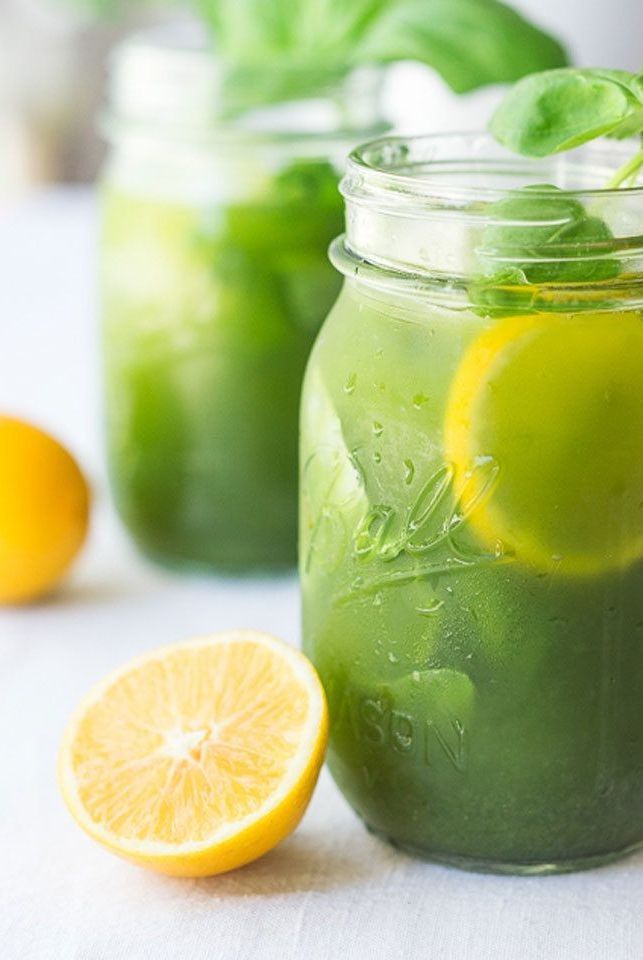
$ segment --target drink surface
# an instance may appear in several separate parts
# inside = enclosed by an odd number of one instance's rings
[[[327,162],[293,162],[271,177],[263,170],[260,184],[248,197],[184,203],[175,198],[160,199],[118,184],[107,185],[104,196],[102,288],[108,448],[112,484],[120,514],[140,547],[154,558],[172,565],[226,570],[267,569],[293,566],[296,554],[297,412],[302,377],[310,346],[340,284],[325,256],[328,244],[341,228],[342,214],[335,169]]]
[[[334,776],[356,810],[372,829],[408,848],[431,857],[505,869],[582,865],[643,841],[643,386],[643,317],[635,311],[483,316],[467,310],[448,310],[423,300],[374,290],[349,279],[312,352],[303,397],[301,557],[305,642],[328,691],[332,719],[329,761]]]

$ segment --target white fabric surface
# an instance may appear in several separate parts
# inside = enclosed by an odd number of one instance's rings
[[[86,193],[44,194],[0,216],[0,410],[12,410],[46,424],[74,448],[95,477],[97,508],[91,541],[68,587],[53,601],[25,610],[0,610],[0,957],[5,960],[334,960],[339,956],[357,960],[532,960],[630,960],[643,956],[643,854],[589,873],[561,877],[520,879],[474,875],[410,860],[367,834],[324,773],[308,814],[296,834],[262,861],[224,877],[198,881],[173,880],[147,873],[110,856],[81,833],[66,814],[55,786],[55,755],[61,731],[72,708],[91,682],[125,659],[149,647],[203,632],[243,625],[268,629],[296,643],[298,636],[298,602],[295,579],[274,582],[181,580],[147,566],[133,554],[111,513],[101,472],[93,274],[93,206]]]

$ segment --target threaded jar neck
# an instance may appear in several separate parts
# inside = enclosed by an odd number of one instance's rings
[[[550,305],[559,296],[561,305],[571,292],[580,309],[595,307],[596,300],[643,305],[643,185],[619,190],[602,188],[632,151],[632,145],[609,141],[539,161],[511,155],[484,133],[403,138],[387,137],[365,144],[352,152],[341,188],[346,201],[346,235],[333,246],[332,259],[341,271],[379,285],[412,285],[446,297],[467,291],[482,277],[505,285],[509,301],[516,285],[516,301],[545,299]]]

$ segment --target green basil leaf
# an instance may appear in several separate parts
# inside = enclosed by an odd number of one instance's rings
[[[552,37],[537,27],[500,0],[187,0],[213,31],[217,52],[232,77],[239,77],[246,90],[237,98],[241,102],[271,102],[278,96],[298,95],[299,83],[304,85],[304,95],[313,84],[305,79],[308,68],[313,76],[345,74],[356,65],[415,59],[437,70],[456,92],[465,92],[492,83],[511,82],[531,72],[561,66],[568,62],[564,48]],[[100,11],[122,12],[127,6],[144,6],[155,0],[65,0]]]
[[[378,16],[396,0],[282,0],[195,0],[201,15],[215,32],[217,48],[223,58],[237,65],[275,65],[279,59],[282,66],[294,65],[300,68],[308,64],[318,71],[323,65],[332,70],[340,64],[345,67],[347,58],[354,45]]]
[[[611,254],[614,237],[608,225],[600,218],[589,214],[581,202],[551,185],[535,185],[524,189],[489,206],[486,212],[490,222],[485,229],[476,253],[480,271],[470,290],[472,302],[486,313],[496,314],[510,312],[518,300],[523,301],[531,296],[529,289],[542,285],[587,284],[608,281],[618,276],[621,268],[618,260]]]
[[[523,18],[515,11],[498,0],[399,0],[388,5],[386,12],[376,19],[355,50],[354,59],[360,62],[382,62],[404,60],[420,61],[437,70],[456,92],[463,93],[488,84],[513,81],[533,71],[564,65],[567,61],[566,52],[556,40]]]
[[[519,81],[509,92],[491,120],[490,130],[499,141],[513,151],[536,157],[542,157],[574,148],[603,135],[628,136],[643,131],[643,85],[640,78],[621,71],[561,69],[532,75]]]

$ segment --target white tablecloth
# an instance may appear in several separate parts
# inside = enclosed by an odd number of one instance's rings
[[[76,451],[95,479],[97,508],[91,541],[68,586],[55,600],[27,610],[0,610],[0,960],[329,960],[344,957],[354,960],[532,960],[632,960],[643,956],[643,854],[593,872],[569,876],[525,879],[472,875],[411,860],[368,835],[324,774],[306,818],[296,834],[262,861],[224,877],[198,881],[173,880],[147,873],[110,856],[84,836],[69,819],[56,790],[54,769],[57,744],[68,714],[89,684],[122,661],[147,648],[203,632],[243,625],[267,629],[297,643],[298,603],[295,579],[272,582],[181,580],[148,567],[134,555],[113,517],[102,480],[93,285],[94,209],[87,193],[47,193],[0,214],[0,408],[34,418],[55,431]]]

